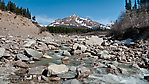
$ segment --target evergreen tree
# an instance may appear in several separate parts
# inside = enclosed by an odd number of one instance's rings
[[[137,4],[136,0],[135,1],[135,3],[133,9],[136,10],[137,8]]]
[[[31,19],[31,15],[29,9],[27,7],[27,18]]]
[[[128,6],[128,10],[131,10],[132,7],[131,0],[129,0]]]
[[[34,16],[33,15],[32,19],[35,23],[36,21],[36,17]]]
[[[127,11],[128,9],[128,2],[129,1],[125,0],[125,7]]]
[[[4,12],[6,9],[5,2],[3,0],[1,3],[1,8]]]

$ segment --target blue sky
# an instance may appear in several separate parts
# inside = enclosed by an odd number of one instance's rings
[[[124,0],[11,0],[12,1],[16,3],[16,4],[25,8],[29,8],[32,13],[33,16],[36,16],[37,21],[41,24],[46,25],[50,24],[50,23],[59,18],[62,19],[62,18],[71,16],[72,14],[76,14],[78,16],[85,18],[91,18],[91,19],[103,24],[106,24],[112,22],[110,21],[115,21],[121,13],[123,11],[124,11],[125,6]],[[5,0],[5,1],[9,1],[10,0]]]

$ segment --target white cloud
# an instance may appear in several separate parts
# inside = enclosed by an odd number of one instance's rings
[[[104,18],[106,19],[94,20],[97,22],[105,25],[111,23],[112,20],[109,18]]]
[[[43,25],[47,25],[55,21],[55,19],[47,17],[48,16],[36,16],[37,21],[38,23]]]

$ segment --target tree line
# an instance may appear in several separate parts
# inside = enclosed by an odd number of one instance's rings
[[[136,39],[149,38],[149,32],[148,34],[149,30],[149,0],[125,0],[125,5],[126,11],[122,12],[122,13],[118,19],[116,21],[112,27],[111,31],[110,29],[110,34],[116,38],[118,39],[122,39],[131,38]]]
[[[133,0],[134,1],[134,5],[132,5],[132,0],[126,0],[125,1],[125,6],[126,10],[130,10],[143,9],[149,9],[149,0]]]
[[[10,11],[17,14],[17,15],[21,15],[30,19],[31,19],[31,13],[27,7],[26,9],[18,6],[14,3],[10,1],[6,4],[5,2],[0,0],[0,9],[3,11]]]
[[[55,27],[49,26],[46,28],[48,32],[49,31],[51,33],[66,33],[64,34],[73,33],[85,33],[99,31],[106,31],[106,29],[104,30],[100,28],[95,29],[87,28],[73,28],[59,27]]]

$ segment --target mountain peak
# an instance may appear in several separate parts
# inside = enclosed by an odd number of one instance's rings
[[[86,18],[82,18],[78,16],[75,14],[72,15],[72,16],[64,18],[65,19],[58,19],[54,22],[48,25],[51,26],[56,27],[60,27],[75,28],[97,28],[101,27],[105,28],[106,26],[99,23],[91,20],[92,19]]]
[[[72,15],[72,16],[69,17],[77,17],[77,15],[75,14]]]

